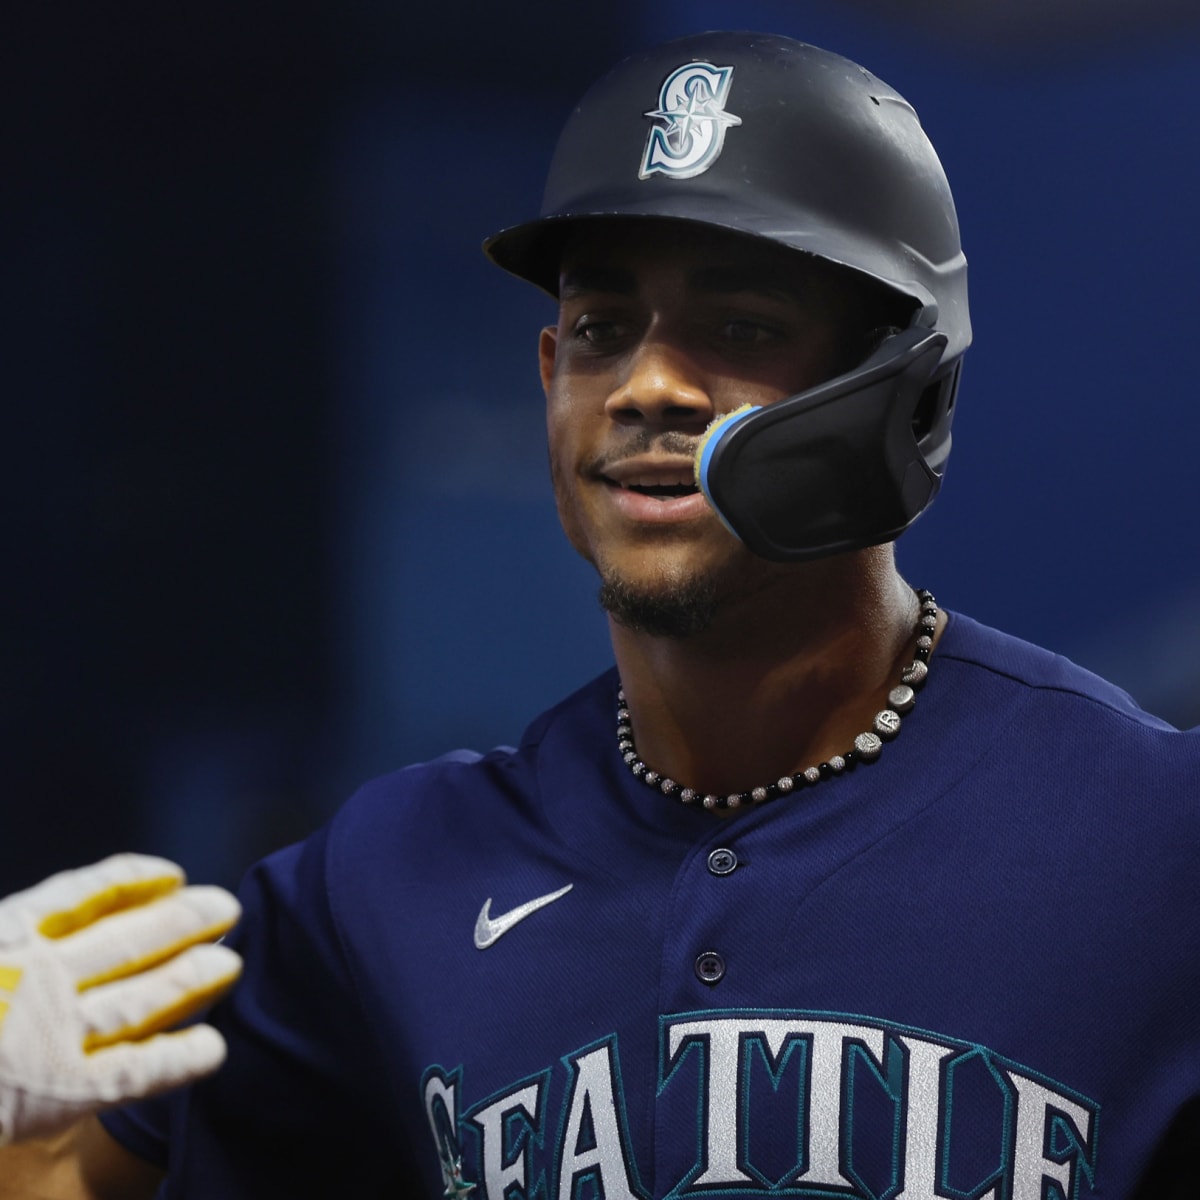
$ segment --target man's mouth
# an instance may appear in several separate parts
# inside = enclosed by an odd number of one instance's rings
[[[628,490],[657,499],[664,500],[695,494],[698,490],[694,483],[674,483],[670,484],[614,484]]]
[[[600,477],[610,486],[660,500],[669,500],[696,494],[698,490],[692,469],[681,467],[675,468],[656,467],[649,470],[619,470],[610,475],[606,473]]]
[[[673,452],[668,457],[651,454],[628,457],[598,465],[593,474],[606,488],[616,511],[640,527],[668,526],[696,521],[708,511],[708,504],[697,485],[692,460]]]

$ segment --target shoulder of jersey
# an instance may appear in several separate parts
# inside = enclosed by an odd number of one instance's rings
[[[1167,732],[1179,732],[1167,722],[1141,708],[1126,691],[1067,658],[1035,644],[997,630],[960,614],[953,614],[950,627],[935,653],[937,661],[957,660],[1009,678],[1033,688],[1089,701],[1151,729]]]

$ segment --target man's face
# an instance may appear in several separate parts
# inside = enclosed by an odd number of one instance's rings
[[[703,594],[709,607],[782,569],[754,557],[726,530],[694,484],[693,458],[703,432],[714,419],[743,405],[768,405],[821,382],[845,368],[845,334],[851,302],[841,279],[819,262],[763,242],[676,222],[622,221],[585,226],[562,255],[559,324],[543,331],[540,345],[541,373],[547,397],[550,459],[559,516],[570,541],[600,572],[606,607],[623,617],[610,601],[616,594],[669,608]],[[656,629],[653,619],[645,626],[653,632],[695,632],[688,623]]]

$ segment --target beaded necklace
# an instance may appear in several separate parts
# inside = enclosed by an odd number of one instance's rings
[[[847,751],[793,775],[785,775],[773,783],[726,795],[706,794],[685,786],[649,768],[639,756],[634,740],[629,710],[626,706],[623,688],[618,689],[617,731],[618,749],[635,778],[664,795],[676,798],[683,803],[719,811],[729,811],[755,806],[820,782],[878,758],[885,742],[894,739],[900,731],[902,720],[915,706],[916,694],[926,680],[938,615],[936,602],[929,590],[917,590],[920,607],[913,660],[901,671],[900,683],[888,693],[888,707],[875,714],[871,730],[860,733]]]

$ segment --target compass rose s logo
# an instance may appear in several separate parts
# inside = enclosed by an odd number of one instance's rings
[[[659,108],[643,114],[660,123],[651,129],[639,173],[641,180],[658,173],[680,179],[694,177],[708,169],[721,153],[727,128],[742,124],[739,117],[725,110],[734,67],[718,67],[708,63],[689,63],[673,71],[662,85],[659,96]]]

